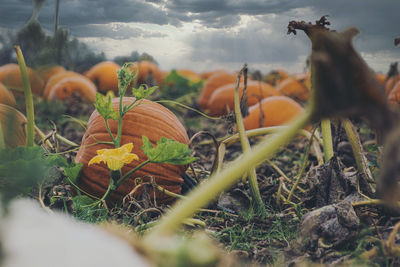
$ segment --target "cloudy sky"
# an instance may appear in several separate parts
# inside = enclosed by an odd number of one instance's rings
[[[258,69],[265,73],[276,68],[282,68],[294,73],[303,71],[306,58],[310,51],[310,44],[304,33],[300,32],[296,35],[286,35],[289,20],[315,21],[323,15],[329,15],[331,27],[340,31],[352,26],[358,27],[361,32],[354,40],[355,46],[372,68],[378,71],[386,72],[390,63],[400,59],[400,47],[394,47],[393,39],[400,35],[400,0],[60,0],[59,20],[60,26],[69,30],[71,34],[87,44],[98,52],[103,51],[110,60],[115,56],[128,55],[133,51],[149,53],[158,61],[161,69],[186,68],[201,71],[217,69],[238,70],[242,67],[243,63],[247,63],[251,69]],[[0,0],[0,29],[19,29],[32,15],[32,0]],[[44,28],[50,31],[54,28],[54,19],[56,0],[45,0],[39,19]]]

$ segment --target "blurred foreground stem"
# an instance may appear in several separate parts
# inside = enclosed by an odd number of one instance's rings
[[[24,94],[26,106],[27,127],[26,140],[26,146],[30,147],[34,145],[34,108],[32,92],[29,80],[29,78],[25,61],[21,50],[19,46],[15,44],[14,48],[16,52],[18,62],[20,69],[23,84],[24,90]]]
[[[254,147],[250,153],[245,153],[242,158],[237,159],[226,166],[219,174],[213,175],[199,186],[188,194],[186,199],[178,201],[160,220],[158,224],[145,236],[144,240],[149,245],[161,236],[170,234],[175,232],[186,218],[192,217],[201,207],[204,207],[217,197],[222,191],[226,190],[232,186],[247,172],[262,162],[272,157],[281,147],[289,142],[298,132],[298,130],[302,128],[310,122],[311,116],[310,109],[305,113],[289,124],[287,128],[283,129]]]

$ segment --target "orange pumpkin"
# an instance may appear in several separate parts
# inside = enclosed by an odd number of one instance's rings
[[[24,146],[26,143],[26,137],[25,133],[26,127],[26,123],[27,119],[23,114],[14,108],[10,106],[4,104],[0,104],[0,120],[3,132],[4,140],[6,147],[11,148],[18,146]]]
[[[39,75],[43,80],[45,85],[46,85],[48,81],[53,75],[63,72],[67,71],[66,70],[63,66],[57,65],[46,65],[40,67],[36,70]]]
[[[151,80],[155,81],[158,85],[162,85],[165,76],[155,63],[148,61],[141,61],[137,63],[137,67],[139,68],[138,82],[139,86],[141,84],[146,84]]]
[[[92,81],[81,75],[75,75],[70,77],[65,77],[50,87],[48,87],[48,93],[46,97],[47,101],[51,101],[55,99],[61,100],[65,100],[70,97],[75,93],[79,94],[82,100],[90,103],[95,102],[97,89],[95,85]]]
[[[304,112],[303,107],[298,103],[292,99],[286,96],[272,96],[262,100],[259,104],[255,104],[249,108],[249,114],[244,120],[245,129],[248,130],[263,127],[276,126],[283,125]],[[261,114],[263,114],[263,119],[261,115]]]
[[[143,135],[147,136],[154,145],[162,136],[183,143],[188,144],[189,140],[185,129],[176,116],[169,110],[160,104],[144,99],[141,104],[131,110],[124,116],[123,121],[121,145],[132,142],[134,146],[132,153],[138,154],[139,159],[132,162],[121,169],[123,174],[130,170],[147,159],[141,148]],[[107,148],[113,148],[113,146],[105,144],[93,144],[100,141],[111,141],[110,137],[105,126],[104,120],[97,111],[94,111],[89,119],[86,132],[83,137],[80,149],[77,154],[75,161],[83,163],[82,173],[79,182],[79,186],[85,191],[96,196],[101,197],[105,192],[108,186],[110,177],[110,173],[105,164],[95,164],[88,166],[88,162],[95,156],[97,150]],[[170,191],[180,193],[183,180],[181,177],[186,170],[186,166],[166,164],[155,164],[149,163],[134,173],[133,176],[124,181],[118,189],[110,195],[110,202],[118,202],[136,186],[135,178],[141,177],[143,181],[149,181],[150,177],[154,177],[156,183]],[[159,192],[154,192],[158,201],[167,201],[172,199]],[[116,136],[117,130],[117,121],[109,120],[111,132]],[[113,98],[113,106],[116,111],[119,107],[119,98]],[[132,102],[134,98],[124,96],[123,103],[128,104]],[[153,195],[152,189],[149,195]]]
[[[304,83],[303,83],[299,81],[303,78],[298,79],[291,77],[284,79],[280,84],[279,84],[277,88],[282,94],[287,96],[292,97],[300,101],[306,101],[309,97],[310,93],[309,90]]]
[[[95,65],[86,72],[85,75],[87,77],[97,86],[99,92],[105,93],[111,90],[118,94],[118,81],[117,70],[121,68],[117,63],[110,61],[105,61],[99,63]]]
[[[237,78],[237,76],[233,74],[223,71],[219,71],[210,76],[205,83],[203,88],[200,94],[198,102],[199,102],[199,105],[202,110],[206,110],[208,107],[208,103],[211,96],[214,91],[218,88],[223,86],[227,84],[235,83]]]
[[[223,115],[234,109],[234,91],[237,83],[232,83],[221,87],[215,90],[211,96],[208,103],[208,110],[210,115],[217,116]],[[263,82],[255,81],[249,81],[247,85],[246,94],[248,107],[257,103],[262,99],[270,96],[274,96],[281,95],[281,93],[269,84]],[[240,98],[243,93],[243,84],[241,84],[240,88]]]
[[[69,77],[77,76],[82,77],[90,81],[89,78],[86,77],[76,72],[72,71],[67,71],[63,72],[60,72],[51,76],[47,82],[43,93],[43,97],[48,100],[48,96],[51,88],[53,88],[53,86],[61,81],[61,80],[66,78]]]
[[[13,94],[0,82],[0,104],[3,104],[8,105],[14,107],[16,106],[16,101]]]
[[[19,66],[18,64],[10,63],[0,67],[0,81],[8,88],[12,88],[22,92],[19,94],[22,95],[23,87],[22,79]],[[42,95],[44,87],[44,82],[42,78],[38,75],[36,71],[28,67],[27,66],[27,70],[30,82],[32,93],[38,95]]]

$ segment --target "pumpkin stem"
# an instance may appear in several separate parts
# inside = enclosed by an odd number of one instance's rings
[[[18,62],[20,69],[23,84],[26,107],[27,126],[26,141],[26,146],[29,147],[34,145],[34,107],[31,87],[30,84],[26,65],[22,52],[19,46],[15,44],[14,48],[16,52]]]
[[[178,201],[173,208],[166,213],[144,239],[144,242],[150,245],[158,237],[170,234],[177,230],[185,218],[192,217],[200,208],[205,206],[218,196],[218,194],[234,185],[241,176],[262,162],[270,158],[284,145],[288,143],[291,139],[297,135],[298,131],[309,123],[311,119],[312,110],[307,109],[306,112],[293,121],[285,128],[255,146],[251,153],[245,153],[242,158],[237,159],[230,163],[218,174],[214,174],[199,186],[189,193],[186,199]]]
[[[250,144],[245,132],[244,125],[241,108],[241,103],[239,93],[240,78],[243,72],[245,81],[243,91],[242,99],[245,98],[245,89],[247,77],[247,66],[246,63],[240,72],[237,77],[236,85],[234,93],[234,109],[236,120],[237,127],[244,155],[245,153],[251,153],[251,149]],[[253,205],[257,213],[264,217],[266,214],[266,210],[264,204],[262,200],[257,181],[257,176],[256,171],[254,167],[249,168],[248,177],[248,181],[250,189],[252,195]]]

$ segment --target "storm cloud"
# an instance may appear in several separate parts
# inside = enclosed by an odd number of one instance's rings
[[[267,66],[280,65],[290,68],[306,58],[310,49],[309,40],[302,34],[286,36],[286,26],[290,20],[314,21],[323,15],[329,15],[332,29],[343,30],[351,26],[359,28],[361,32],[354,40],[355,46],[373,67],[382,70],[392,62],[398,60],[398,48],[393,47],[393,39],[400,35],[398,27],[400,20],[398,13],[400,6],[400,0],[339,0],[333,1],[311,0],[67,0],[60,0],[59,25],[66,28],[77,38],[101,38],[101,40],[138,40],[137,44],[143,43],[146,48],[145,38],[149,38],[163,42],[168,40],[170,47],[172,41],[177,40],[176,50],[184,51],[179,55],[200,65],[205,62],[218,62],[230,66],[245,62],[259,66],[263,64]],[[32,0],[0,0],[0,28],[17,29],[23,26],[32,15]],[[54,28],[55,1],[46,0],[38,19],[45,28],[50,31]],[[189,30],[185,28],[186,24],[195,25]],[[158,59],[154,51],[141,51],[151,53]],[[170,54],[164,51],[159,53],[165,56]],[[177,34],[186,31],[185,37]],[[105,51],[108,44],[104,43]]]

